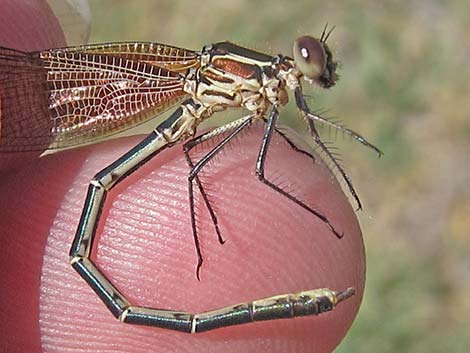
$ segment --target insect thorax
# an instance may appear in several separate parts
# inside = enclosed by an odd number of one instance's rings
[[[252,58],[238,55],[236,51],[239,47],[230,43],[219,43],[201,53],[201,61],[206,63],[186,76],[184,90],[191,95],[193,99],[206,108],[204,117],[210,116],[213,112],[224,110],[231,107],[240,107],[252,112],[263,113],[273,104],[278,105],[285,105],[288,100],[285,81],[279,74],[281,58],[266,56],[259,58],[255,51]]]

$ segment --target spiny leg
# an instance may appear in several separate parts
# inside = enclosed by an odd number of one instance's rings
[[[380,159],[383,154],[383,152],[377,147],[371,143],[367,141],[364,137],[350,129],[346,127],[328,119],[316,114],[309,112],[308,114],[310,118],[319,121],[324,124],[332,127],[351,137],[363,145],[375,151]]]
[[[310,159],[314,162],[315,162],[315,158],[314,155],[306,151],[299,147],[283,132],[279,129],[280,128],[275,127],[275,131],[283,138],[294,151],[300,153],[304,155]]]
[[[262,182],[271,188],[311,213],[317,217],[326,224],[335,235],[337,238],[342,238],[343,234],[339,233],[333,226],[325,215],[314,209],[309,206],[294,196],[285,191],[281,188],[265,178],[264,171],[265,161],[272,135],[275,130],[275,126],[279,113],[277,107],[273,106],[272,110],[268,118],[266,124],[261,147],[258,156],[256,164],[256,174],[261,182]]]
[[[254,114],[242,118],[214,129],[185,143],[183,147],[184,152],[187,162],[191,169],[188,178],[188,190],[192,229],[198,260],[196,275],[199,280],[200,270],[203,260],[199,242],[196,223],[194,197],[193,183],[195,180],[209,213],[217,234],[219,242],[222,244],[225,242],[220,232],[218,224],[218,220],[204,188],[200,180],[198,175],[201,170],[220,150],[246,127],[251,124]],[[231,129],[234,130],[205,155],[194,165],[189,153],[194,147]]]
[[[357,204],[356,210],[361,210],[362,206],[361,202],[356,192],[351,180],[330,150],[325,145],[321,140],[315,126],[314,120],[315,114],[311,113],[302,95],[300,87],[295,88],[295,97],[296,103],[301,113],[303,114],[307,121],[308,126],[315,143],[318,147],[328,166],[333,172],[338,172],[346,184],[349,191]],[[359,142],[366,141],[367,142],[366,146],[373,146],[372,148],[380,152],[376,147],[368,143],[366,140],[361,137],[361,139],[356,138]],[[360,136],[357,134],[354,136]]]
[[[323,124],[334,128],[349,136],[363,145],[371,149],[377,153],[378,157],[382,157],[383,153],[380,149],[371,143],[367,141],[364,137],[352,130],[346,127],[328,119],[312,112],[308,110],[303,111],[310,119],[308,120],[314,120],[318,121]]]

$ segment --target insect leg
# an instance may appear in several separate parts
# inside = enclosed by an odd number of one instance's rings
[[[314,209],[270,181],[266,179],[264,173],[265,161],[268,151],[269,146],[273,133],[275,130],[275,126],[279,113],[277,108],[274,105],[266,123],[265,131],[256,164],[256,174],[261,182],[265,184],[275,191],[286,197],[314,215],[324,222],[337,237],[340,238],[344,235],[336,230],[325,215]]]
[[[221,235],[216,214],[215,213],[198,175],[201,170],[225,145],[247,126],[251,124],[254,115],[252,114],[214,129],[185,143],[183,147],[184,152],[187,162],[191,169],[188,178],[189,201],[191,218],[191,224],[198,257],[198,261],[196,273],[198,280],[201,266],[203,261],[198,238],[198,234],[196,224],[193,183],[195,181],[198,187],[213,223],[220,243],[224,243],[224,239]],[[193,162],[189,154],[190,150],[198,145],[231,129],[234,130],[195,164]]]
[[[315,163],[315,158],[313,154],[302,149],[297,146],[284,132],[279,129],[280,128],[275,127],[275,130],[278,135],[281,136],[294,151],[300,153],[304,155],[310,159]]]
[[[315,144],[319,149],[319,153],[324,159],[330,169],[335,173],[339,173],[342,179],[345,183],[355,201],[357,206],[356,209],[358,210],[362,209],[362,205],[360,200],[356,192],[351,180],[335,157],[331,152],[325,145],[321,140],[315,126],[314,120],[316,120],[313,113],[311,113],[302,95],[300,87],[295,88],[295,98],[297,106],[302,114],[306,118],[309,129],[314,140]],[[378,150],[377,148],[374,149]]]

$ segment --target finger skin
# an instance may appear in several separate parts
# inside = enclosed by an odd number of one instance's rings
[[[226,241],[224,245],[219,244],[203,206],[199,203],[199,226],[204,257],[201,282],[195,279],[196,258],[190,227],[186,185],[187,168],[179,147],[171,149],[154,159],[114,189],[107,201],[104,213],[105,221],[100,230],[97,263],[133,303],[177,310],[201,311],[281,293],[320,287],[339,289],[354,286],[358,291],[357,295],[339,306],[336,311],[318,317],[260,323],[216,331],[197,336],[188,336],[163,330],[134,327],[118,322],[68,264],[68,252],[78,221],[90,176],[132,146],[131,141],[118,141],[47,157],[2,182],[1,195],[8,204],[0,219],[6,238],[10,262],[5,265],[3,272],[16,274],[8,282],[4,294],[16,311],[40,320],[41,343],[45,352],[59,351],[64,347],[80,349],[85,343],[90,351],[116,346],[123,352],[224,351],[330,352],[345,333],[354,317],[362,295],[364,264],[360,232],[353,212],[334,182],[322,166],[313,164],[281,143],[272,147],[269,167],[284,185],[288,180],[296,193],[316,205],[345,236],[339,241],[321,221],[269,190],[252,173],[260,131],[255,129],[245,136],[237,148],[223,154],[217,163],[210,167],[206,177]],[[33,287],[38,286],[40,296],[39,303],[18,298],[18,293],[34,294]],[[41,278],[28,276],[35,266],[40,267]],[[38,255],[44,255],[42,265]]]
[[[89,180],[94,174],[135,144],[140,138],[125,139],[41,158],[19,171],[3,177],[0,183],[0,232],[5,254],[0,259],[3,281],[0,297],[3,308],[0,319],[0,351],[17,352],[105,351],[128,352],[329,352],[337,345],[354,319],[362,297],[365,262],[360,230],[354,213],[337,185],[324,167],[293,151],[275,138],[267,164],[267,176],[274,176],[279,183],[320,210],[345,236],[340,241],[316,218],[260,183],[253,172],[261,130],[253,128],[205,170],[204,181],[210,192],[226,243],[220,246],[203,204],[198,202],[198,222],[204,259],[200,283],[195,278],[196,259],[189,218],[186,177],[188,169],[179,146],[167,150],[133,174],[110,193],[103,214],[104,219],[98,230],[97,263],[134,304],[197,312],[282,293],[325,287],[339,290],[353,285],[358,293],[332,312],[321,316],[259,323],[222,329],[194,336],[157,329],[125,325],[115,319],[68,263],[68,252],[79,218]]]
[[[47,221],[51,216],[47,212],[54,209],[45,209],[46,214],[30,208],[25,203],[32,195],[28,189],[21,187],[13,199],[9,199],[9,193],[0,192],[0,216],[1,220],[0,233],[0,239],[5,247],[0,258],[0,268],[2,272],[2,277],[0,289],[0,301],[2,305],[0,312],[0,352],[40,352],[39,305],[39,285],[44,247],[46,239],[44,235],[49,233]],[[46,1],[41,0],[33,1],[1,0],[0,5],[0,46],[23,50],[39,50],[52,47],[59,47],[65,45],[64,35],[56,18]],[[0,155],[0,185],[3,186],[4,178],[21,166],[37,159],[38,152],[20,155]],[[15,223],[15,218],[23,216],[34,223],[29,224],[30,229],[25,230],[20,225]],[[1,110],[2,102],[0,100],[0,130],[2,117]],[[36,219],[32,221],[32,215],[38,215]],[[11,220],[9,216],[12,214],[16,215]]]

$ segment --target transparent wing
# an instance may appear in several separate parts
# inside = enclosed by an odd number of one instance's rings
[[[191,67],[197,65],[196,54],[185,50],[158,44],[144,43],[120,43],[116,44],[94,45],[57,49],[34,53],[28,53],[0,47],[0,152],[15,152],[65,148],[95,142],[138,125],[154,117],[184,98],[183,83],[183,73]]]
[[[62,51],[83,53],[109,55],[135,61],[143,62],[172,71],[186,74],[189,69],[194,67],[198,67],[200,63],[198,54],[193,51],[163,44],[148,42],[120,42],[114,43],[95,44],[71,47],[61,49]]]

